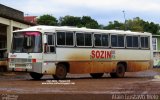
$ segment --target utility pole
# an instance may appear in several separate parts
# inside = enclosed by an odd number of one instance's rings
[[[124,18],[124,30],[127,30],[126,23],[126,21],[125,10],[121,11],[123,12]]]

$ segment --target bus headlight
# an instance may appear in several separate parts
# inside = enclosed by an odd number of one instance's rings
[[[26,68],[31,69],[32,69],[32,65],[30,64],[26,64]]]
[[[11,63],[9,65],[10,68],[15,68],[15,64]]]

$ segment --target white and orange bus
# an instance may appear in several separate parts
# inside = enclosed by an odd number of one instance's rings
[[[143,33],[126,31],[114,30],[101,30],[97,29],[77,28],[73,27],[45,26],[36,26],[16,31],[13,32],[13,35],[11,51],[9,54],[9,70],[12,71],[25,72],[29,72],[33,79],[40,79],[44,75],[52,75],[56,79],[65,79],[67,74],[67,73],[74,74],[81,74],[88,73],[94,78],[98,78],[102,77],[104,73],[110,73],[111,77],[124,77],[125,72],[133,72],[146,70],[152,68],[152,60],[151,39],[152,37],[150,33]]]

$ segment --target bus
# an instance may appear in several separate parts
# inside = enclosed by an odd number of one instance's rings
[[[25,72],[30,73],[30,76],[34,79],[41,79],[43,75],[53,75],[53,79],[66,79],[67,73],[74,74],[90,74],[94,78],[98,78],[102,77],[104,73],[109,73],[111,77],[116,78],[120,78],[125,76],[125,72],[134,72],[146,70],[151,69],[153,64],[152,57],[152,48],[151,41],[152,37],[151,33],[142,32],[144,33],[119,30],[106,30],[94,29],[80,28],[64,26],[34,26],[32,27],[15,31],[13,32],[13,36],[11,50],[8,57],[9,59],[9,71],[21,72]]]

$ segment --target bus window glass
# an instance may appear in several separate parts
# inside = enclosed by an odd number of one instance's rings
[[[66,32],[66,45],[73,45],[73,33],[71,32]]]
[[[141,48],[145,48],[145,37],[141,37]]]
[[[54,46],[50,46],[50,52],[55,52],[55,47]]]
[[[78,33],[76,34],[77,46],[84,46],[84,33]]]
[[[148,37],[145,37],[145,48],[149,48],[149,41]]]
[[[124,36],[120,35],[118,37],[118,47],[124,47]]]
[[[111,43],[112,47],[117,47],[117,35],[111,35]]]
[[[138,36],[133,36],[133,47],[139,47],[138,44],[139,44],[138,41]]]
[[[85,33],[85,46],[92,46],[92,34],[89,34]]]
[[[108,39],[108,35],[102,35],[102,46],[109,46]]]
[[[42,52],[42,48],[41,37],[41,33],[37,32],[15,32],[17,33],[13,33],[13,41],[12,48],[12,52],[18,53],[20,52],[25,53],[29,52],[27,53],[37,53]]]
[[[128,36],[126,37],[127,47],[132,47],[132,36]]]
[[[47,41],[48,45],[53,45],[53,36],[51,35],[47,35]]]
[[[94,34],[95,42],[94,41],[95,45],[96,46],[101,46],[101,34]]]
[[[57,32],[57,45],[65,45],[65,32]]]

